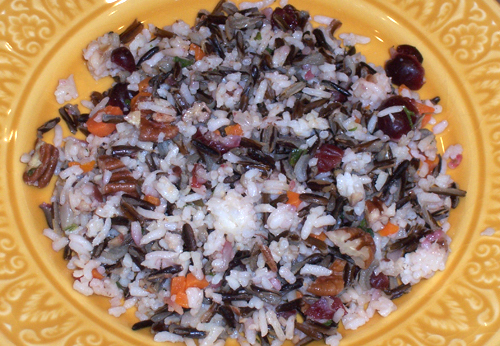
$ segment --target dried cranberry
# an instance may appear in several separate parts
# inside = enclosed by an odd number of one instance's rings
[[[348,97],[340,92],[336,90],[332,90],[331,92],[332,94],[331,101],[336,102],[343,103],[347,101]]]
[[[310,318],[314,320],[331,320],[338,309],[343,309],[345,313],[346,311],[345,307],[340,298],[336,297],[323,297],[314,303],[305,311],[305,315]]]
[[[389,279],[386,274],[380,273],[377,276],[373,271],[370,277],[370,283],[371,287],[376,289],[383,290],[389,288]]]
[[[293,31],[299,26],[297,12],[295,8],[291,5],[287,5],[283,8],[277,7],[273,12],[271,17],[271,21],[273,28],[279,28],[284,31],[291,30]]]
[[[386,62],[385,69],[387,76],[392,77],[392,82],[396,85],[405,85],[412,90],[417,90],[423,87],[425,71],[423,67],[414,56],[401,54],[398,54]]]
[[[332,144],[323,144],[316,152],[314,157],[318,159],[317,165],[318,173],[321,173],[330,171],[339,165],[341,162],[344,152],[342,149]]]
[[[379,129],[393,140],[397,141],[404,135],[411,131],[417,119],[418,111],[410,99],[402,96],[392,96],[384,101],[379,108],[379,111],[394,106],[402,106],[406,107],[406,113],[404,110],[394,113],[378,118],[377,123]]]
[[[134,72],[136,69],[136,65],[135,60],[132,54],[128,48],[126,47],[119,47],[115,49],[114,49],[111,54],[111,61],[130,73]]]
[[[116,83],[109,92],[109,98],[108,105],[119,107],[126,115],[129,111],[132,98],[138,93],[127,89],[128,83]]]
[[[423,64],[423,57],[422,55],[416,47],[410,45],[405,44],[401,45],[400,45],[396,48],[396,52],[399,54],[407,55],[415,57],[419,63]]]
[[[198,130],[192,138],[192,139],[197,141],[217,152],[222,155],[223,154],[234,148],[239,147],[241,139],[241,137],[234,135],[230,135],[223,137],[214,133],[208,132],[204,134],[198,129]]]

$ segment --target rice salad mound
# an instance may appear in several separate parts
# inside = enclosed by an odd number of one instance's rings
[[[139,320],[131,329],[151,328],[155,341],[207,345],[223,345],[229,337],[244,345],[282,345],[287,339],[297,346],[321,339],[328,345],[338,345],[342,337],[336,328],[341,324],[348,330],[362,326],[377,313],[384,317],[397,309],[393,300],[410,291],[412,286],[444,269],[450,248],[448,215],[465,194],[446,172],[461,164],[462,146],[454,143],[442,156],[437,150],[435,133],[422,126],[436,124],[440,113],[439,98],[423,101],[416,92],[425,81],[421,55],[416,48],[405,44],[392,49],[386,68],[369,64],[356,48],[370,39],[353,34],[334,35],[342,22],[322,16],[313,18],[321,26],[313,26],[308,13],[285,4],[271,10],[269,2],[236,4],[220,1],[212,12],[200,10],[193,27],[180,20],[162,28],[136,21],[121,33],[108,32],[90,43],[82,55],[94,79],[113,77],[113,87],[103,92],[95,91],[82,104],[89,113],[81,113],[76,103],[60,107],[60,116],[39,126],[36,147],[20,159],[27,166],[23,178],[27,184],[42,188],[57,176],[52,200],[41,205],[49,225],[42,233],[52,240],[53,250],[61,251],[74,278],[73,288],[85,296],[98,295],[110,297],[109,314],[118,317],[132,308]],[[71,75],[70,90],[57,90],[56,95],[78,95]],[[63,137],[60,117],[75,136]],[[42,139],[47,131],[54,131],[53,144]]]

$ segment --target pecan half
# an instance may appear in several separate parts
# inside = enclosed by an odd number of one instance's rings
[[[332,270],[332,274],[328,276],[323,276],[317,277],[315,281],[307,288],[307,291],[318,296],[335,296],[341,292],[344,288],[344,269],[347,261],[340,259],[335,259],[333,263],[331,264],[329,269]]]
[[[154,121],[149,120],[142,116],[140,124],[140,129],[139,140],[144,141],[158,142],[160,134],[164,134],[163,139],[171,139],[175,137],[179,132],[177,126],[165,123],[161,123]]]
[[[373,260],[376,249],[374,241],[371,235],[360,228],[350,227],[346,227],[335,230],[326,232],[327,237],[339,248],[340,252],[351,257],[360,268],[365,269],[369,267]]]
[[[53,175],[57,165],[59,157],[59,150],[54,146],[45,142],[38,140],[35,147],[35,152],[32,158],[28,164],[25,172],[23,175],[23,180],[26,184],[40,188],[44,188],[49,184],[50,180]]]

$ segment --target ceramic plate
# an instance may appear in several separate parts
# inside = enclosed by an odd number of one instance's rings
[[[389,46],[405,43],[416,45],[423,54],[427,81],[421,92],[423,98],[441,97],[444,111],[437,121],[448,119],[450,126],[438,139],[441,146],[457,143],[464,145],[464,162],[451,174],[468,193],[451,216],[452,251],[445,271],[415,286],[411,293],[397,300],[398,310],[386,318],[377,317],[356,331],[344,331],[343,345],[500,345],[500,231],[488,237],[479,234],[489,227],[500,230],[500,166],[500,31],[500,7],[495,1],[425,0],[362,0],[352,1],[330,0],[291,1],[298,8],[341,19],[343,32],[352,32],[370,37],[371,44],[357,47],[373,62],[380,64],[387,59]],[[162,26],[180,18],[192,23],[199,8],[212,9],[216,1],[174,0],[16,0],[0,2],[0,210],[0,345],[132,345],[155,344],[148,331],[132,332],[130,326],[136,321],[132,311],[118,319],[107,315],[108,304],[105,298],[85,297],[73,291],[71,273],[66,269],[61,254],[52,251],[49,240],[42,236],[45,221],[38,205],[49,198],[50,188],[43,191],[23,185],[21,177],[24,169],[18,158],[33,147],[37,127],[57,114],[58,106],[53,95],[58,79],[74,74],[80,94],[86,97],[93,90],[103,90],[111,84],[110,80],[95,82],[85,70],[81,52],[88,42],[108,31],[124,29],[135,18]]]

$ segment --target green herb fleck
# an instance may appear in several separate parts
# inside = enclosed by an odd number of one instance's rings
[[[348,130],[348,131],[352,132],[357,130],[357,127],[355,127]]]
[[[262,39],[262,37],[261,32],[258,32],[255,37],[255,41],[256,39],[257,41]]]
[[[63,230],[66,232],[70,232],[75,231],[78,227],[78,225],[76,224],[72,224],[70,225]]]
[[[373,230],[369,227],[368,228],[368,224],[366,220],[367,219],[363,219],[359,225],[359,229],[360,228],[364,231],[368,233],[369,233],[373,238],[374,234]]]
[[[332,325],[333,324],[333,320],[329,320],[325,322],[324,321],[323,325],[328,327]]]
[[[30,177],[33,175],[36,169],[37,168],[32,168],[28,170],[27,175]]]
[[[190,60],[181,58],[179,57],[174,57],[174,62],[179,62],[182,68],[186,67],[191,66],[194,62]]]
[[[406,114],[412,130],[413,128],[414,130],[414,125],[412,119],[415,115],[415,113],[411,111],[405,106],[403,106],[403,109],[405,113]]]
[[[268,47],[267,46],[266,50],[268,53],[273,54],[274,51],[270,48]]]
[[[125,99],[125,101],[124,101],[127,106],[130,106],[131,102],[131,100],[129,99]]]
[[[300,158],[305,152],[305,150],[303,149],[295,149],[291,152],[289,161],[292,166],[295,166],[298,161]]]

